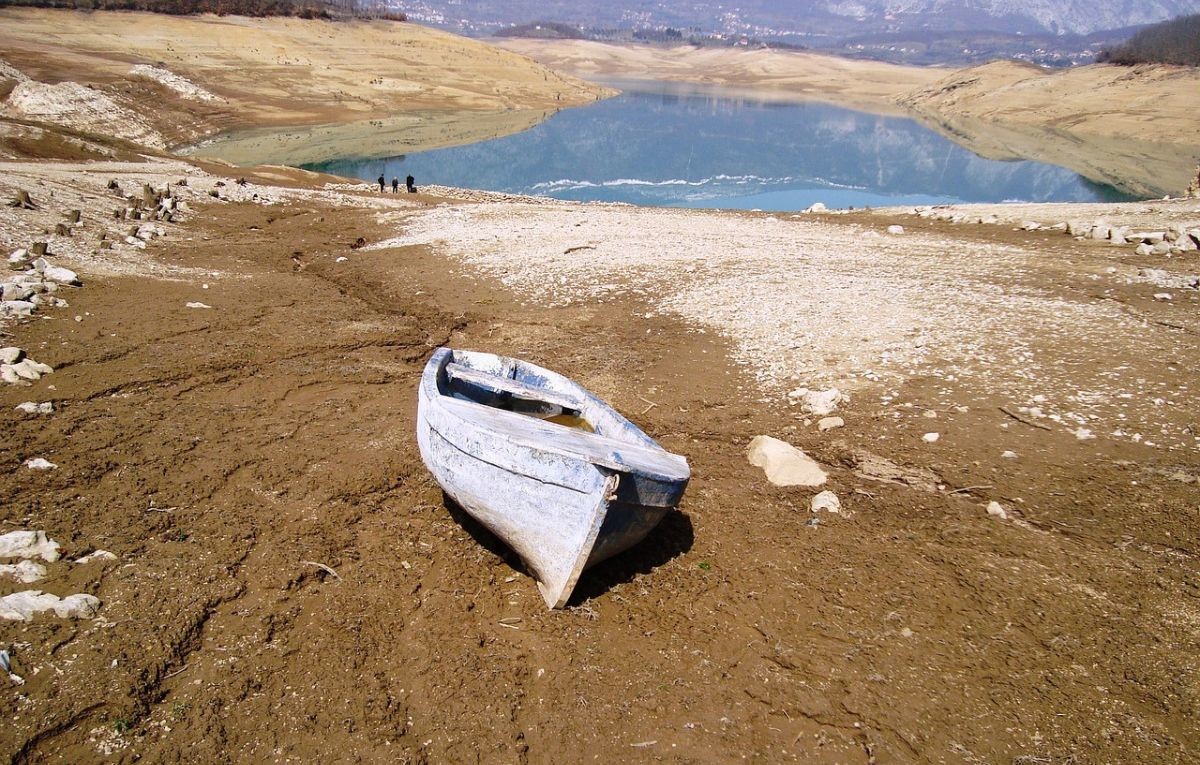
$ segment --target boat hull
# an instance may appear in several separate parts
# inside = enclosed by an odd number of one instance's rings
[[[429,363],[419,391],[417,437],[423,460],[449,497],[517,553],[537,582],[544,600],[551,609],[565,606],[583,570],[639,543],[679,500],[690,476],[684,460],[669,454],[600,401],[606,412],[587,410],[597,398],[570,382],[592,419],[603,421],[609,413],[617,418],[613,423],[635,429],[638,439],[629,433],[626,447],[601,435],[591,439],[613,449],[607,452],[577,435],[555,441],[556,431],[538,423],[531,436],[528,418],[452,398],[444,392],[446,365],[465,353],[439,349]],[[482,354],[468,354],[467,359],[483,366]],[[645,469],[623,465],[623,460],[645,464]],[[659,451],[647,458],[647,442]]]

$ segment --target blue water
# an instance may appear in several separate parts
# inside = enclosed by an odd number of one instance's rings
[[[330,161],[307,168],[374,181],[381,173],[389,180],[414,175],[418,185],[428,183],[576,200],[625,202],[639,205],[796,211],[819,201],[831,208],[964,202],[1122,201],[1130,198],[1110,187],[1095,184],[1066,169],[1030,161],[985,160],[911,119],[879,116],[818,103],[780,104],[711,92],[680,92],[643,86],[612,99],[560,112],[538,126],[522,133],[475,144],[383,159]]]

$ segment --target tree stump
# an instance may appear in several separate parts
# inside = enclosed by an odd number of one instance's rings
[[[60,236],[70,236],[71,230],[69,226],[63,223],[58,223],[55,227],[55,235]]]
[[[67,219],[70,224],[78,224],[81,220],[81,210],[75,209],[68,214]]]
[[[8,207],[31,210],[37,209],[28,192],[24,190],[18,189],[15,197],[8,203]]]
[[[33,243],[30,249],[33,256],[38,257],[45,256],[48,251],[48,246],[46,242],[39,241]]]

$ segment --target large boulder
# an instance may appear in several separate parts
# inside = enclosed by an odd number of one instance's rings
[[[769,436],[759,435],[751,441],[748,451],[749,464],[762,468],[768,480],[776,486],[806,486],[813,487],[823,485],[827,480],[828,476],[819,464],[805,453],[784,441]]]

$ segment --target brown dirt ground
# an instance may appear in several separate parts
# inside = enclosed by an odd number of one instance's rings
[[[842,414],[859,425],[824,437],[737,390],[750,387],[720,341],[621,300],[566,308],[531,307],[422,247],[363,253],[335,268],[332,258],[359,235],[373,242],[391,235],[370,211],[295,202],[283,207],[208,205],[148,250],[159,262],[226,273],[206,291],[194,282],[111,276],[91,278],[66,309],[13,328],[17,342],[57,370],[34,389],[0,389],[0,410],[11,412],[0,438],[0,529],[44,528],[74,556],[99,546],[120,556],[113,563],[52,567],[47,592],[92,592],[104,602],[97,620],[0,624],[26,685],[0,693],[0,751],[14,762],[429,762],[1184,763],[1200,744],[1200,596],[1196,459],[1013,424],[1001,443],[994,425],[998,401],[959,391],[970,412],[942,412],[942,421],[980,436],[968,446],[920,448],[864,396]],[[521,355],[568,374],[601,393],[668,448],[688,456],[695,475],[682,504],[643,544],[586,574],[568,610],[549,612],[511,553],[451,507],[421,463],[414,438],[415,388],[426,355],[443,343]],[[783,435],[831,466],[833,488],[853,513],[809,524],[808,491],[772,487],[743,458],[748,440],[759,433]],[[860,478],[851,468],[861,449],[937,473],[948,490],[934,493]],[[906,401],[936,400],[946,381],[916,379],[900,392]],[[984,494],[1014,507],[1022,524],[998,524],[981,510]],[[52,417],[21,417],[11,407],[32,397],[57,403]],[[1124,357],[1116,347],[1112,358],[1160,378],[1165,359]],[[976,227],[969,236],[1028,239],[1003,227]],[[61,466],[43,474],[20,466],[41,455]],[[1024,458],[1016,463],[997,459],[1015,440]],[[1197,354],[1171,362],[1195,371]]]

